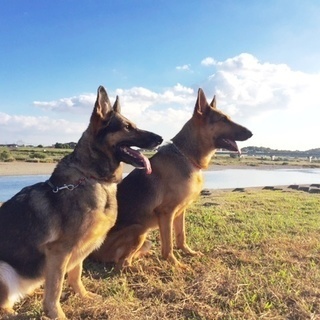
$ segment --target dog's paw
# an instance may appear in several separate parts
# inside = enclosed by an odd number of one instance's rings
[[[189,246],[185,245],[184,246],[180,248],[185,254],[193,256],[201,256],[204,254],[200,251],[196,251],[191,249]]]
[[[201,251],[197,251],[191,250],[191,252],[189,254],[193,256],[197,256],[200,257],[204,255]]]
[[[181,270],[186,270],[190,268],[188,265],[180,262],[179,261],[176,265],[175,263],[175,267],[176,267]]]
[[[179,268],[180,269],[184,269],[184,270],[188,268],[189,267],[185,264],[181,262],[172,254],[173,255],[171,255],[166,259],[169,263],[175,267]]]
[[[59,305],[52,307],[53,306],[48,307],[44,306],[44,311],[46,315],[49,319],[57,319],[59,320],[63,319],[67,319],[60,305]]]
[[[98,294],[87,291],[82,297],[85,299],[92,300],[101,300],[102,298],[103,297]]]
[[[123,259],[119,260],[115,267],[115,271],[118,272],[127,272],[134,271],[134,268],[132,266],[132,260],[133,256],[131,255]]]

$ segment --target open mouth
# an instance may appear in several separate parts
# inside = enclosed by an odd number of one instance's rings
[[[128,146],[122,145],[117,147],[117,152],[120,159],[120,160],[133,166],[140,169],[145,169],[147,174],[151,174],[152,170],[151,165],[149,159],[140,152],[137,150],[135,150]]]
[[[240,151],[236,142],[236,141],[233,140],[228,138],[219,138],[216,143],[216,147],[219,148],[228,149],[226,150],[238,152],[240,155],[241,153],[241,151]]]

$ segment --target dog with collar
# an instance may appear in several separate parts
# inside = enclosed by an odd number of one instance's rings
[[[97,296],[87,291],[81,282],[82,262],[92,251],[101,245],[108,231],[115,224],[117,213],[117,201],[116,196],[117,184],[122,178],[122,161],[143,169],[148,174],[152,173],[149,160],[131,146],[142,148],[154,148],[162,142],[162,138],[151,132],[140,130],[120,113],[120,104],[118,98],[112,107],[105,89],[102,86],[98,88],[97,97],[88,128],[83,134],[72,153],[63,158],[56,167],[49,180],[24,188],[0,207],[0,309],[7,313],[13,313],[14,303],[27,294],[32,293],[34,289],[44,283],[44,294],[43,307],[46,314],[50,319],[66,319],[59,302],[64,278],[66,273],[68,283],[76,293],[85,298],[93,298]]]
[[[139,170],[134,170],[119,184],[117,193],[118,205],[118,217],[115,225],[110,231],[102,246],[96,251],[92,253],[91,257],[96,260],[106,262],[115,262],[118,268],[130,267],[134,258],[140,257],[146,254],[151,246],[150,241],[146,240],[149,230],[159,229],[160,235],[162,257],[175,265],[182,266],[173,253],[173,231],[175,234],[176,246],[186,254],[195,255],[200,253],[191,249],[186,242],[185,223],[185,216],[186,208],[198,197],[203,186],[203,180],[202,169],[207,168],[216,149],[223,148],[232,151],[239,152],[236,141],[244,141],[251,137],[252,133],[246,128],[232,121],[229,116],[217,109],[215,96],[209,105],[202,89],[199,89],[193,115],[176,136],[172,139],[172,143],[161,147],[158,151],[150,160],[153,169],[152,174],[148,175],[144,172]]]

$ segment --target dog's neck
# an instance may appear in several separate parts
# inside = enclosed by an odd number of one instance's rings
[[[173,138],[171,140],[173,143],[179,150],[196,168],[201,169],[206,169],[210,163],[211,159],[215,152],[212,148],[205,146],[203,141],[201,141],[202,137],[199,135],[195,129],[191,119],[186,123],[177,135]]]
[[[62,159],[58,165],[57,164],[56,173],[63,174],[63,167],[65,166],[72,167],[79,172],[80,176],[79,178],[91,179],[101,183],[118,183],[122,178],[122,165],[116,161],[112,161],[105,157],[105,161],[97,161],[92,154],[97,154],[99,150],[91,150],[91,146],[87,143],[84,143],[81,138],[72,153]]]
[[[204,168],[194,160],[186,155],[172,140],[172,144],[180,154],[184,157],[196,168],[194,169],[201,170]]]

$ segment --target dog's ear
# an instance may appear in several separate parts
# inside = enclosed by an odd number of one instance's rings
[[[119,98],[120,97],[116,96],[116,100],[113,106],[113,110],[116,112],[121,113],[121,107],[120,103]]]
[[[210,104],[210,108],[211,107],[214,109],[216,109],[216,97],[215,94]]]
[[[112,108],[111,105],[109,98],[105,89],[103,86],[100,86],[97,91],[97,97],[93,111],[90,120],[90,128],[91,128],[95,131],[97,131],[103,120],[107,119],[109,115],[111,115]]]
[[[96,115],[97,116],[103,119],[105,119],[107,115],[112,109],[110,101],[107,93],[104,87],[100,85],[97,91],[97,98],[95,104],[94,112]]]
[[[194,115],[198,115],[202,116],[205,112],[208,107],[209,107],[206,96],[201,88],[199,88],[198,93],[197,101],[196,102],[194,111]]]

